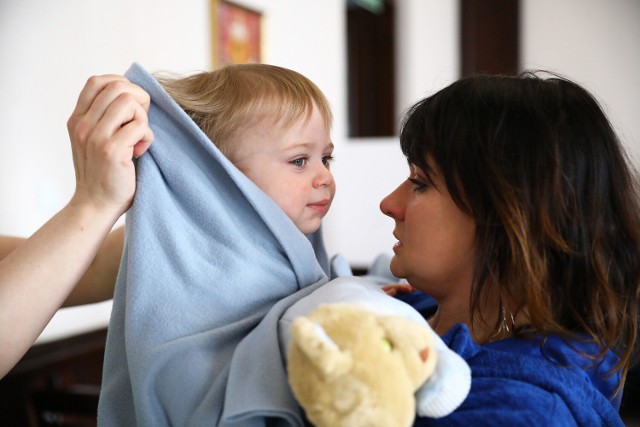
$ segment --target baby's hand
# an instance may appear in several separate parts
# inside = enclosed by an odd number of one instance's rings
[[[409,284],[392,283],[387,285],[382,286],[382,290],[389,296],[394,296],[400,293],[410,293],[416,290]]]

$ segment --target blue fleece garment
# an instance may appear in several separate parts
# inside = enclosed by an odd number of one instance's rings
[[[149,121],[155,137],[153,144],[137,162],[137,189],[133,205],[127,214],[125,247],[117,281],[106,346],[102,385],[98,411],[99,426],[264,426],[269,417],[284,419],[291,425],[302,425],[299,409],[288,387],[277,338],[278,318],[291,304],[328,280],[329,264],[319,230],[308,237],[302,234],[279,206],[232,164],[146,70],[134,63],[125,76],[151,94]]]
[[[573,348],[592,353],[594,346],[577,342],[569,343],[557,337],[550,337],[542,351],[539,339],[507,339],[481,346],[474,342],[466,326],[461,324],[455,326],[442,337],[446,344],[465,359],[472,371],[472,382],[471,391],[461,406],[451,415],[439,419],[417,418],[413,426],[620,426],[624,425],[618,413],[621,396],[613,396],[620,379],[619,374],[609,379],[605,373],[619,360],[611,351],[602,363],[594,368],[589,359],[577,353]],[[437,308],[433,299],[419,292],[398,296],[422,313],[426,318]]]

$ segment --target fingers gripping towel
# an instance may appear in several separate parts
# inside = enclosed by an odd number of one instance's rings
[[[141,66],[134,63],[125,75],[152,95],[149,120],[155,136],[154,144],[137,162],[137,193],[126,219],[126,242],[117,282],[106,348],[102,388],[99,406],[99,424],[109,426],[224,425],[225,395],[228,386],[255,380],[258,388],[261,381],[284,384],[281,388],[255,390],[257,398],[233,403],[233,417],[242,419],[243,414],[268,410],[270,415],[287,419],[276,406],[288,401],[295,406],[286,386],[277,343],[278,306],[283,311],[296,299],[327,281],[328,261],[319,233],[305,237],[277,205],[226,159],[198,127]],[[247,366],[241,374],[230,375],[230,365],[243,367],[243,360],[253,360],[246,353],[277,359],[274,367]],[[238,346],[247,339],[252,345]]]

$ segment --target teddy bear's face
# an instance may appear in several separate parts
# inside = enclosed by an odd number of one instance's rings
[[[436,358],[431,332],[425,327],[402,317],[377,315],[370,311],[350,304],[331,304],[321,306],[308,316],[299,318],[294,321],[288,355],[288,373],[293,392],[312,423],[317,426],[410,426],[415,416],[415,403],[413,394],[432,372],[435,366]]]

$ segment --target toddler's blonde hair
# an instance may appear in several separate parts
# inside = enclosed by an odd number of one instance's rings
[[[167,92],[186,112],[223,153],[227,158],[232,155],[238,131],[266,120],[265,125],[291,126],[296,120],[304,117],[309,118],[315,105],[324,119],[326,127],[331,128],[333,120],[329,104],[324,94],[313,82],[301,74],[286,68],[265,64],[238,64],[225,66],[212,72],[201,72],[185,77],[172,77],[168,75],[156,75],[157,79]]]

